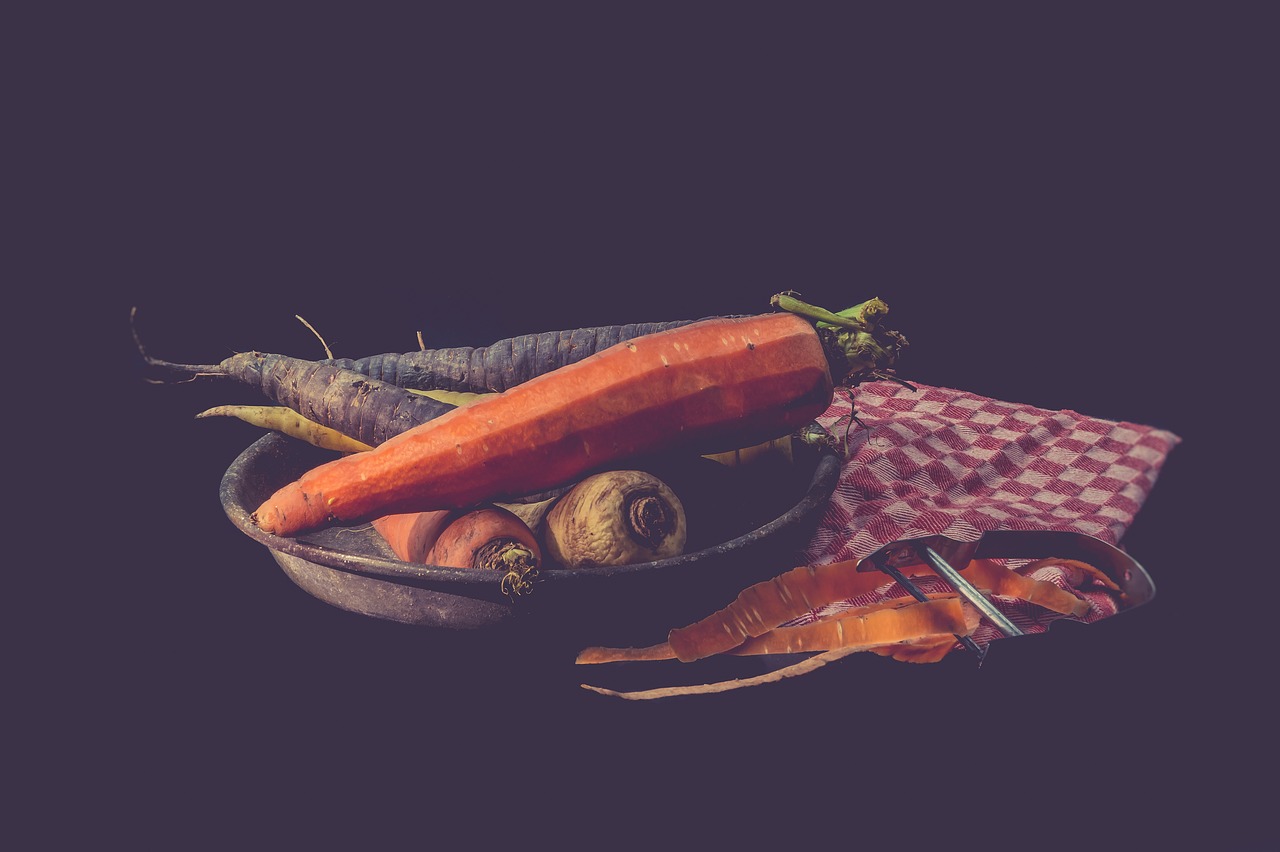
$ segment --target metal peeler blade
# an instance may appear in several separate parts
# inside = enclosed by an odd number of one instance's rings
[[[964,542],[937,535],[901,540],[888,544],[858,562],[857,571],[879,571],[886,565],[898,569],[923,564],[939,568],[927,554],[931,551],[945,565],[961,571],[971,560],[981,558],[1036,559],[1053,557],[1083,561],[1100,570],[1118,585],[1122,593],[1120,605],[1122,611],[1135,608],[1150,601],[1155,596],[1155,585],[1146,571],[1132,556],[1115,546],[1087,534],[1067,531],[1029,531],[995,530],[984,532],[976,541]]]
[[[927,596],[921,591],[919,587],[886,559],[881,559],[876,562],[877,568],[891,577],[910,594],[919,601],[923,602],[928,600]],[[956,639],[967,649],[976,655],[980,666],[985,658],[988,648],[980,646],[969,636],[956,634]]]

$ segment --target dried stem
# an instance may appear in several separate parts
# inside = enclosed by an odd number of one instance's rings
[[[225,376],[227,372],[219,365],[199,365],[177,364],[152,357],[147,352],[136,329],[136,317],[137,309],[135,305],[130,311],[130,330],[136,346],[145,363],[149,367],[161,370],[170,375],[186,376],[180,380],[143,377],[146,382],[157,384],[169,384],[190,382],[201,376]]]
[[[296,318],[317,337],[324,349],[328,359],[333,360],[334,356],[328,345],[322,336],[318,332],[309,322],[299,315],[294,314]]]

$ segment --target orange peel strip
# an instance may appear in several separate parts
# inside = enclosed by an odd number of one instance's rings
[[[844,611],[813,622],[792,627],[776,627],[723,652],[744,656],[760,654],[801,654],[814,651],[827,651],[849,643],[897,642],[907,640],[926,631],[919,625],[930,619],[936,622],[947,619],[958,627],[944,629],[940,627],[935,632],[969,633],[978,622],[966,627],[961,621],[958,609],[951,608],[961,600],[954,594],[929,596],[929,608],[912,609],[922,605],[912,597],[901,597]],[[678,659],[669,641],[644,647],[610,647],[596,646],[580,651],[574,663],[582,665],[605,663],[633,663],[637,661]],[[883,614],[908,609],[908,614]]]
[[[859,641],[841,632],[864,630],[878,622],[858,622],[872,614],[918,606],[916,599],[904,596],[826,616],[809,624],[781,628],[786,621],[836,602],[874,591],[887,582],[880,572],[856,572],[856,562],[848,561],[821,566],[802,566],[744,589],[730,605],[686,627],[670,630],[667,642],[639,648],[588,647],[579,653],[574,663],[589,664],[629,661],[677,660],[691,662],[721,653],[740,655],[813,652],[840,649],[844,643]],[[961,572],[984,593],[1018,598],[1065,616],[1084,617],[1091,607],[1088,601],[1051,583],[1030,578],[990,559],[971,560]],[[923,632],[909,638],[874,642],[858,648],[907,662],[936,662],[954,648],[954,635],[968,635],[975,625],[939,631],[930,639]],[[1024,567],[1024,572],[1055,565],[1079,570],[1117,591],[1119,586],[1096,567],[1077,560],[1046,558]],[[930,602],[959,599],[954,594],[930,595]]]
[[[975,559],[961,573],[975,585],[995,595],[1018,598],[1063,615],[1081,617],[1089,613],[1090,605],[1088,601],[1051,583],[1032,579],[991,560]]]
[[[579,652],[575,660],[575,664],[596,664],[614,662],[671,660],[675,658],[675,654],[669,643],[665,642],[645,647],[635,648],[614,648],[599,646],[589,647]]]
[[[949,635],[954,643],[954,635],[969,635],[978,623],[977,612],[957,597],[947,597],[904,605],[894,602],[863,608],[868,611],[852,614],[843,614],[803,625],[777,628],[759,637],[753,637],[730,652],[735,655],[810,653],[852,646],[862,649],[915,641],[940,635]]]
[[[693,624],[669,631],[668,642],[679,660],[689,662],[733,649],[749,638],[762,635],[792,619],[831,603],[871,592],[886,583],[885,575],[878,572],[857,572],[855,561],[845,561],[819,566],[801,566],[746,588],[728,606]]]
[[[914,642],[922,643],[918,661],[934,658],[941,659],[954,643],[954,632],[969,632],[978,620],[977,612],[957,598],[946,598],[898,607],[886,607],[870,613],[845,619],[833,619],[793,628],[780,628],[780,631],[795,631],[799,633],[817,633],[807,628],[824,627],[830,622],[851,621],[850,628],[842,632],[832,627],[837,636],[828,635],[828,640],[847,643],[814,655],[798,663],[758,676],[696,685],[665,687],[627,692],[585,684],[581,687],[600,694],[632,700],[644,700],[688,695],[717,693],[775,682],[808,673],[829,663],[861,651],[884,649],[891,655],[901,653]],[[788,650],[760,650],[747,653],[789,653],[795,645],[787,644]],[[810,637],[809,644],[820,644]]]

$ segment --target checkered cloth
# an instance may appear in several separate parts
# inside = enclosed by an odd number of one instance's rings
[[[917,385],[915,391],[892,381],[860,384],[852,393],[841,391],[819,422],[837,435],[844,434],[854,402],[860,424],[852,424],[849,453],[832,497],[802,557],[811,565],[864,558],[890,542],[937,534],[961,541],[976,541],[985,530],[1060,530],[1086,533],[1116,546],[1148,495],[1169,452],[1181,441],[1177,435],[1163,429],[994,400],[959,390]],[[1069,589],[1091,603],[1087,623],[1116,613],[1119,601],[1084,575],[1065,569],[1039,569],[1034,577]],[[1043,632],[1058,615],[1020,600],[992,599],[1025,633]],[[867,599],[835,602],[791,623],[802,623],[848,608],[904,595],[886,576],[887,584]],[[917,583],[925,592],[949,589],[938,579],[923,575]],[[974,640],[982,642],[999,635],[984,622]],[[1032,560],[1004,561],[1013,570],[1024,569]]]

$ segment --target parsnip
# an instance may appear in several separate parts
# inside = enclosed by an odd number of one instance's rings
[[[565,568],[632,564],[671,557],[682,554],[687,538],[687,526],[684,508],[675,492],[656,476],[639,470],[619,470],[600,473],[585,478],[552,504],[543,519],[542,537],[547,558]]]

